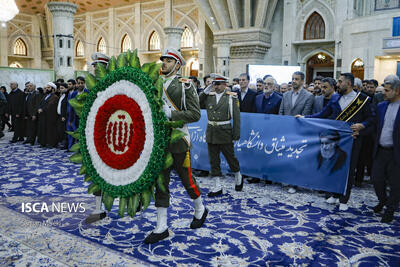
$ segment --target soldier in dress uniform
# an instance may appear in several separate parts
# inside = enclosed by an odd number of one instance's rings
[[[210,74],[213,79],[212,84],[199,95],[201,108],[207,109],[208,123],[206,133],[206,141],[208,145],[209,160],[211,167],[211,175],[214,179],[214,185],[208,196],[213,197],[223,194],[220,179],[222,175],[220,165],[220,153],[222,152],[228,163],[231,170],[235,175],[235,191],[241,191],[243,187],[243,179],[240,170],[239,162],[234,153],[234,149],[233,142],[240,139],[240,111],[238,98],[235,92],[226,91],[228,78],[217,74]],[[233,125],[230,123],[233,118]],[[212,87],[215,90],[211,91]]]
[[[100,190],[93,193],[95,197],[95,210],[85,219],[85,223],[88,224],[104,219],[106,216],[106,212],[102,205],[102,191]],[[102,53],[96,52],[91,55],[91,57],[93,61],[91,64],[94,68],[95,71],[97,64],[103,64],[106,68],[107,66],[109,61],[109,57]],[[71,99],[75,97],[79,93],[76,91],[77,92],[71,95]]]
[[[168,237],[169,233],[167,223],[167,209],[170,203],[169,185],[170,179],[170,172],[172,168],[176,171],[180,178],[182,183],[189,195],[194,201],[194,206],[195,210],[193,219],[189,227],[195,229],[202,226],[207,216],[208,211],[202,203],[201,192],[199,187],[194,177],[191,172],[190,163],[190,136],[186,124],[178,130],[180,130],[186,133],[185,137],[177,142],[169,146],[168,150],[172,153],[174,164],[167,170],[163,170],[165,191],[160,190],[158,184],[156,184],[155,205],[157,208],[157,227],[145,238],[145,243],[150,244],[155,243]],[[181,67],[185,65],[185,61],[178,50],[171,48],[164,50],[160,58],[162,62],[162,66],[161,71],[164,76],[163,93],[163,98],[164,104],[163,109],[167,117],[172,121],[177,121],[182,120],[188,123],[199,121],[201,115],[197,92],[194,86],[189,79],[180,78],[177,74]]]

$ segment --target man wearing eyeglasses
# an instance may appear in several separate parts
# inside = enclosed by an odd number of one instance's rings
[[[208,145],[209,160],[211,168],[211,176],[214,180],[214,185],[207,196],[214,197],[224,194],[220,179],[222,175],[220,165],[220,153],[222,152],[228,163],[231,170],[235,175],[235,191],[242,191],[243,185],[243,179],[240,170],[239,162],[234,153],[234,147],[233,142],[240,139],[240,112],[237,94],[226,90],[228,78],[217,74],[209,74],[213,80],[212,85],[207,87],[199,96],[201,107],[207,110],[208,123],[206,133],[206,141]],[[230,122],[233,118],[233,124]]]

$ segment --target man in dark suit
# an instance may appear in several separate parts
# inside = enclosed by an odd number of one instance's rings
[[[292,84],[293,90],[287,92],[283,94],[282,102],[281,102],[279,111],[279,115],[290,115],[294,116],[299,114],[302,115],[309,115],[312,113],[312,109],[314,100],[314,96],[305,89],[303,88],[304,82],[304,78],[305,76],[303,72],[297,71],[292,74]]]
[[[350,73],[342,73],[338,80],[338,94],[334,94],[325,108],[321,112],[305,117],[314,118],[322,118],[345,121],[351,124],[350,128],[353,132],[354,140],[352,150],[349,173],[346,191],[344,195],[340,196],[340,203],[339,210],[344,211],[348,209],[347,203],[350,196],[351,189],[354,183],[355,171],[361,147],[362,136],[367,134],[366,128],[372,125],[373,119],[373,111],[371,107],[371,102],[368,96],[360,92],[356,93],[353,89],[354,83],[354,76]],[[336,195],[326,201],[330,203],[334,203],[333,198],[339,197]]]
[[[24,144],[29,143],[34,146],[36,140],[37,132],[37,111],[42,98],[42,96],[37,90],[36,92],[36,87],[34,83],[29,82],[26,86],[28,90],[28,93],[26,97],[25,108],[25,114],[27,133],[27,138]]]
[[[373,155],[374,160],[371,175],[377,197],[379,201],[378,205],[373,208],[374,212],[378,213],[382,211],[383,207],[386,206],[381,222],[388,223],[394,219],[394,212],[398,209],[400,200],[400,111],[400,80],[393,77],[385,77],[384,91],[383,92],[385,101],[379,104],[377,108],[377,114],[375,122],[376,132],[376,136]],[[386,194],[388,185],[390,189],[389,196]]]
[[[256,92],[252,90],[248,87],[250,79],[249,75],[245,73],[241,73],[243,74],[240,74],[239,79],[240,90],[232,91],[237,93],[240,105],[240,111],[243,112],[249,112],[254,113],[256,112],[255,105],[254,105],[257,94]]]
[[[12,123],[14,130],[14,136],[10,142],[13,143],[20,141],[24,141],[23,134],[24,136],[23,130],[23,126],[24,120],[23,116],[24,110],[25,95],[23,91],[18,88],[18,82],[11,82],[10,85],[11,91],[8,98],[8,114],[5,116],[11,115],[12,119]]]
[[[329,78],[323,78],[321,82],[321,91],[322,95],[316,96],[314,101],[313,108],[313,114],[320,112],[328,103],[331,97],[335,92],[336,85],[336,81],[332,78],[328,77]]]
[[[257,113],[272,114],[278,114],[282,98],[278,93],[274,92],[273,84],[273,78],[267,78],[266,81],[267,81],[267,85],[264,89],[262,94],[257,95],[255,101],[256,111]],[[269,85],[269,83],[272,83],[272,85]]]

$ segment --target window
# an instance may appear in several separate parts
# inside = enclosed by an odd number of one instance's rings
[[[101,52],[100,53],[106,54],[106,45],[105,41],[101,36],[97,44],[97,52]]]
[[[68,42],[68,48],[71,48],[71,40],[68,40],[67,44]]]
[[[392,36],[394,37],[396,36],[400,36],[400,17],[394,17],[393,20],[393,29]]]
[[[61,56],[59,59],[59,66],[63,66],[63,59]]]
[[[82,42],[79,40],[78,39],[76,46],[75,53],[76,57],[83,57],[84,55],[84,48]]]
[[[150,36],[149,40],[148,49],[151,51],[160,50],[160,38],[157,32],[155,31],[154,30]]]
[[[67,66],[70,67],[71,67],[72,63],[71,65],[71,57],[67,57]]]
[[[14,55],[19,55],[26,56],[27,54],[27,48],[25,42],[20,38],[19,38],[15,41],[14,45],[13,50]]]
[[[15,68],[23,68],[23,66],[18,62],[14,62],[10,64],[10,67]]]
[[[323,18],[316,12],[315,12],[311,14],[311,15],[308,19],[305,25],[304,32],[304,40],[323,39],[325,38],[325,24]]]
[[[61,39],[59,39],[59,48],[62,48],[63,46],[63,40]]]
[[[190,48],[188,47],[193,47],[193,34],[191,30],[187,27],[185,27],[182,35],[181,42],[181,47]]]
[[[121,44],[121,51],[122,53],[127,51],[131,49],[132,49],[132,45],[130,37],[126,34],[125,34],[122,39]]]

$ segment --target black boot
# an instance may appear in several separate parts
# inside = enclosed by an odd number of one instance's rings
[[[164,232],[160,233],[155,233],[153,232],[146,237],[144,241],[147,244],[152,244],[162,240],[168,237],[169,237],[169,232],[167,228]]]
[[[201,218],[199,219],[198,219],[194,216],[192,221],[190,225],[191,230],[192,229],[196,229],[199,228],[203,225],[206,218],[208,214],[208,210],[206,209],[205,209]]]

